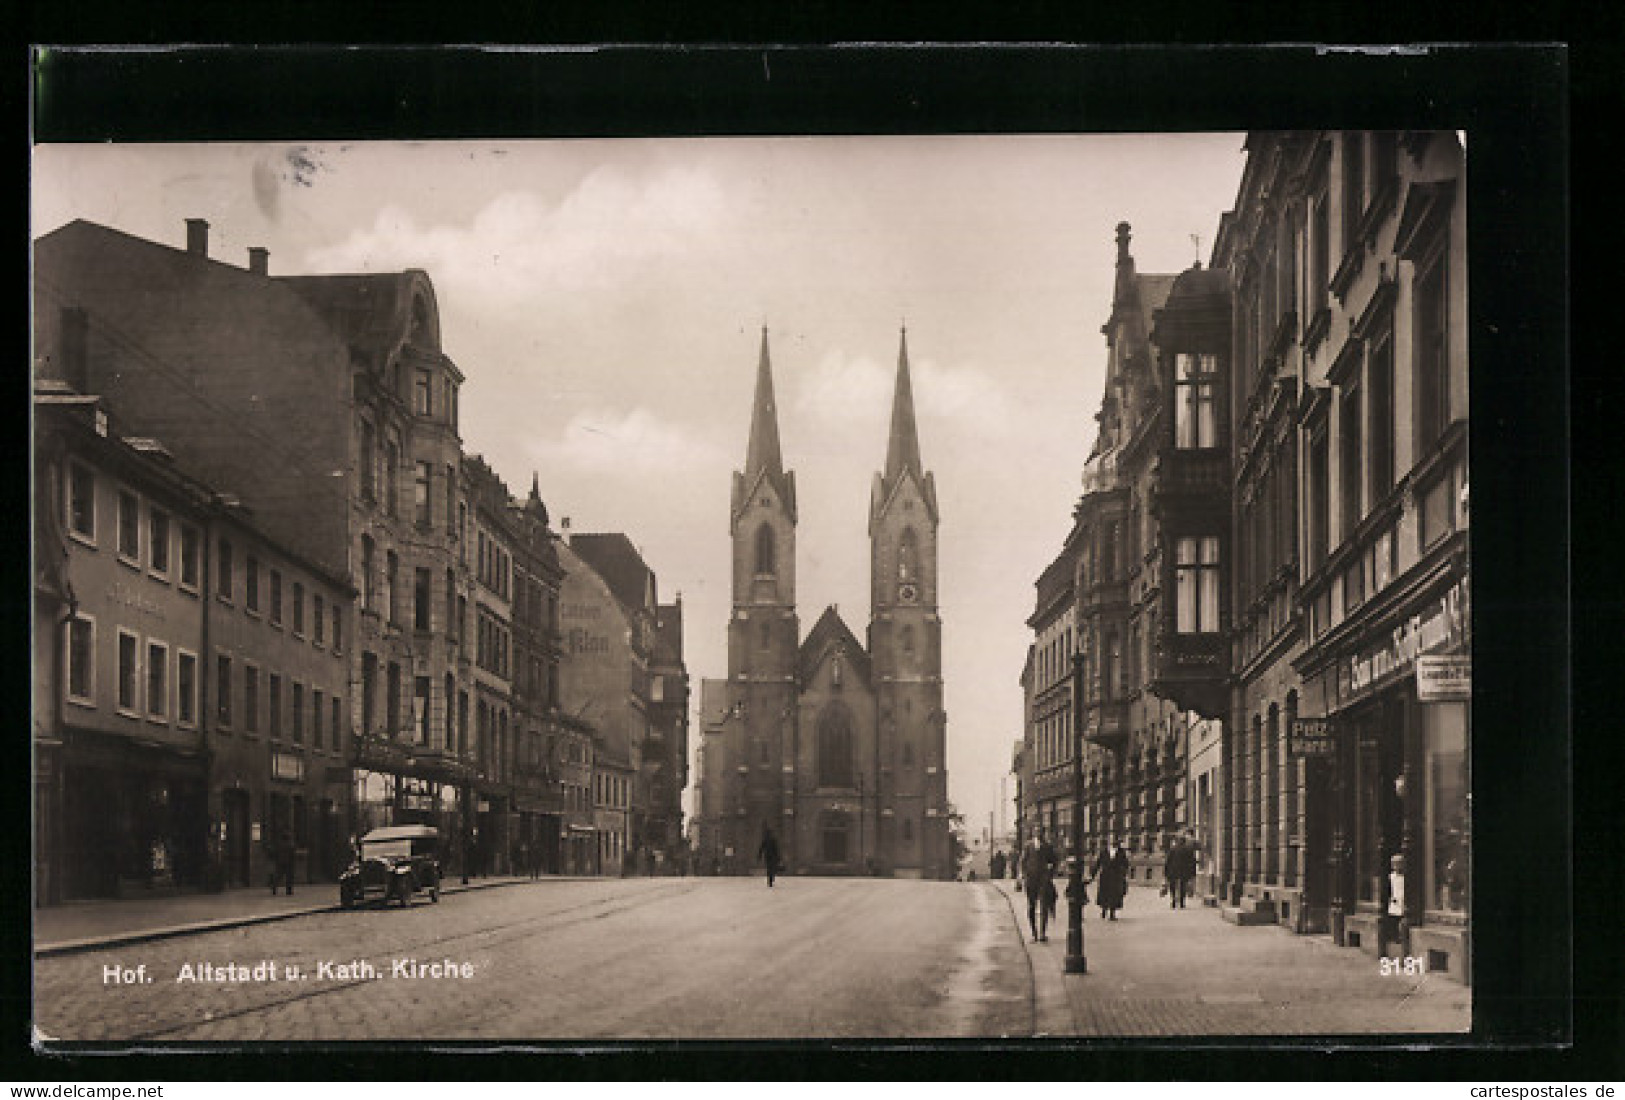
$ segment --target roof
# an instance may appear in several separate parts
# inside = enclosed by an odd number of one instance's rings
[[[822,613],[800,648],[798,658],[798,669],[803,683],[808,682],[831,649],[839,647],[841,653],[849,659],[854,670],[866,685],[869,681],[871,672],[869,655],[840,617],[836,605],[829,605]]]
[[[659,605],[657,609],[657,651],[662,659],[671,663],[681,665],[683,661],[683,610],[680,598],[676,603]]]
[[[569,547],[605,581],[611,592],[626,608],[635,613],[652,610],[655,581],[654,575],[628,537],[618,533],[573,534],[569,540]]]
[[[793,522],[796,512],[794,476],[783,469],[768,340],[768,330],[764,325],[763,330],[745,465],[734,477],[733,514],[735,522],[753,493],[758,482],[766,478],[774,487]]]

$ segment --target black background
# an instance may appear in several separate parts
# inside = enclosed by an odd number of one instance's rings
[[[1310,47],[645,46],[524,52],[401,46],[355,51],[314,48],[38,49],[21,109],[36,141],[325,140],[761,134],[965,133],[1326,128],[1448,128],[1466,131],[1470,270],[1475,857],[1473,1033],[1409,1051],[1382,1037],[1260,1044],[1202,1040],[875,1045],[657,1044],[534,1058],[388,1047],[301,1048],[297,1060],[255,1048],[220,1057],[41,1055],[27,1050],[27,935],[9,936],[3,1023],[15,1080],[415,1077],[983,1079],[1288,1079],[1621,1080],[1625,1018],[1620,1015],[1619,914],[1621,835],[1614,705],[1571,695],[1569,268],[1570,94],[1595,94],[1563,48],[1501,45],[1381,52],[1329,52]],[[1594,657],[1617,650],[1605,568],[1580,562],[1574,612]],[[27,866],[29,828],[21,714],[12,727],[8,866]],[[73,8],[36,23],[34,41],[74,41],[92,36]],[[1591,364],[1577,406],[1608,405],[1619,373]],[[132,5],[103,40],[154,42],[156,31]],[[5,898],[6,929],[28,929],[26,881],[19,869]],[[208,37],[208,5],[198,5],[192,22],[164,28],[171,41]],[[532,38],[592,40],[559,18],[524,30]],[[391,42],[398,25],[334,27],[352,41]],[[687,29],[648,14],[639,41],[660,43]],[[15,642],[27,646],[27,593],[13,584]],[[27,344],[17,340],[15,407],[26,407]],[[761,17],[739,12],[726,37],[751,39]],[[7,482],[17,516],[27,507],[28,481],[19,473]],[[26,695],[26,668],[13,661],[14,699]],[[1614,144],[1606,129],[1586,132],[1588,148]],[[1609,493],[1607,469],[1581,489]]]

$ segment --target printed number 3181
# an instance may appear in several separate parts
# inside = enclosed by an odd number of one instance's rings
[[[1422,976],[1426,971],[1425,960],[1419,957],[1407,956],[1402,958],[1394,957],[1382,957],[1379,962],[1380,973],[1384,976]]]

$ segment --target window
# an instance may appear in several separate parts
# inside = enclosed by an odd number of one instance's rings
[[[416,370],[414,377],[414,412],[420,416],[430,416],[432,412],[431,391],[432,380],[430,372],[426,370]]]
[[[342,739],[343,735],[341,699],[336,695],[330,699],[331,720],[330,727],[333,750],[340,750],[342,746]]]
[[[168,717],[168,671],[168,647],[165,643],[149,641],[147,651],[147,713],[149,717],[162,719]]]
[[[388,622],[393,625],[398,624],[398,613],[396,595],[396,587],[399,569],[399,562],[397,554],[393,551],[387,551],[386,556],[385,585],[383,596],[385,604],[385,613]]]
[[[245,558],[245,608],[251,612],[258,612],[260,607],[259,592],[259,563],[254,556],[250,555]]]
[[[451,673],[447,673],[444,678],[443,690],[444,710],[444,739],[442,747],[445,751],[452,751],[456,741],[454,701],[456,695],[454,678]]]
[[[461,756],[466,756],[468,749],[469,701],[468,693],[459,690],[457,708],[457,733],[456,752]]]
[[[1361,131],[1344,134],[1343,178],[1344,204],[1342,227],[1344,253],[1352,251],[1357,246],[1357,230],[1360,217],[1364,210],[1364,135]]]
[[[1361,489],[1362,479],[1362,411],[1360,405],[1359,381],[1356,377],[1343,387],[1339,417],[1340,437],[1340,470],[1342,518],[1342,536],[1345,541],[1351,538],[1355,527],[1362,515]]]
[[[828,812],[822,817],[821,840],[821,852],[824,863],[845,863],[848,857],[848,830],[846,814],[839,812]]]
[[[361,544],[361,572],[362,606],[365,611],[375,612],[375,544],[371,536],[363,536]]]
[[[820,786],[835,787],[850,787],[853,783],[853,743],[851,721],[844,707],[831,705],[820,715],[817,726],[818,780]]]
[[[1311,211],[1309,253],[1309,305],[1317,312],[1327,309],[1329,285],[1329,199],[1324,178],[1321,178],[1311,201]]]
[[[431,624],[431,571],[427,568],[420,567],[415,570],[414,599],[414,628],[421,631],[429,631]]]
[[[177,665],[177,719],[183,725],[191,725],[195,723],[196,715],[198,680],[196,655],[179,650]]]
[[[282,711],[282,679],[279,674],[271,673],[268,678],[268,733],[274,738],[280,738],[283,732]]]
[[[1393,343],[1391,333],[1383,332],[1372,344],[1368,366],[1368,397],[1370,469],[1370,496],[1373,506],[1394,487],[1394,472]]]
[[[244,684],[243,703],[243,729],[249,733],[257,733],[259,728],[259,669],[245,663],[243,671]]]
[[[903,583],[918,580],[919,568],[917,539],[913,528],[905,528],[901,537],[898,555],[898,580]]]
[[[398,490],[398,477],[400,458],[399,443],[391,438],[386,445],[384,456],[384,504],[386,513],[393,516],[397,513],[399,501]]]
[[[414,521],[419,527],[428,528],[432,523],[431,489],[432,467],[428,461],[418,461],[415,466],[414,497]]]
[[[77,463],[71,463],[69,467],[68,484],[68,524],[70,531],[93,545],[96,537],[95,478],[90,469]]]
[[[117,551],[120,557],[134,563],[139,563],[140,555],[140,513],[139,500],[132,492],[120,491],[117,497],[117,517],[118,521],[117,534]]]
[[[283,609],[282,576],[278,570],[272,568],[269,575],[269,619],[272,624],[280,626],[283,621]]]
[[[1318,565],[1324,560],[1328,550],[1329,532],[1329,497],[1330,493],[1328,440],[1324,424],[1313,435],[1310,442],[1308,501],[1309,510],[1308,551],[1309,560],[1312,565]]]
[[[156,575],[167,576],[170,569],[170,518],[167,512],[155,507],[149,511],[149,567]]]
[[[291,695],[290,710],[292,721],[292,738],[295,743],[302,744],[304,736],[304,715],[305,693],[304,685],[298,682],[294,682],[291,687]]]
[[[325,641],[326,619],[326,607],[324,598],[318,594],[313,594],[312,624],[315,643],[319,645]]]
[[[771,648],[771,624],[764,620],[760,625],[759,638],[759,642],[760,648],[765,650]]]
[[[117,663],[117,705],[120,710],[134,712],[138,704],[137,692],[138,658],[138,641],[135,635],[120,630],[118,634]]]
[[[181,574],[180,578],[182,586],[195,591],[199,585],[201,573],[201,539],[199,531],[190,525],[182,525],[180,543],[181,560],[180,564]]]
[[[94,621],[81,616],[77,616],[67,624],[67,692],[69,699],[92,704],[94,687]]]
[[[904,654],[913,655],[915,647],[915,638],[913,626],[906,624],[902,627],[901,634],[901,649]]]
[[[416,676],[414,682],[414,721],[417,743],[425,745],[429,743],[429,734],[431,710],[430,705],[430,676]]]
[[[331,619],[331,641],[333,652],[337,654],[342,652],[342,618],[341,607],[336,601],[330,609]]]
[[[305,632],[305,608],[306,604],[304,586],[299,581],[292,584],[291,598],[292,608],[292,629],[295,635],[303,636]]]
[[[361,452],[359,458],[361,478],[361,492],[364,498],[370,501],[376,500],[376,472],[377,452],[375,431],[370,423],[363,421],[361,433]]]
[[[1213,633],[1219,631],[1219,541],[1216,536],[1180,537],[1176,543],[1176,631],[1182,634]]]
[[[460,620],[457,610],[456,578],[453,569],[446,569],[445,574],[445,600],[446,634],[453,643],[457,642],[459,635]]]
[[[902,763],[904,767],[912,767],[914,764],[914,752],[912,742],[905,740],[902,747]]]
[[[775,571],[775,548],[773,531],[769,525],[764,524],[757,530],[755,545],[755,574],[760,575],[773,575]]]
[[[1450,422],[1450,399],[1447,319],[1448,315],[1446,267],[1442,248],[1419,264],[1414,286],[1414,305],[1417,423],[1417,455],[1425,455],[1443,433]]]
[[[232,700],[231,661],[230,656],[220,655],[217,659],[217,678],[216,687],[217,721],[220,726],[231,726]]]
[[[1209,448],[1218,446],[1216,408],[1216,358],[1209,354],[1179,353],[1176,357],[1175,446],[1182,449]]]
[[[318,689],[312,689],[312,719],[311,723],[312,747],[318,749],[323,748],[323,720],[324,692]]]
[[[362,722],[363,733],[369,735],[375,732],[376,704],[376,678],[378,661],[376,655],[370,652],[363,654],[361,686]]]
[[[395,662],[391,662],[387,665],[385,708],[385,715],[387,734],[390,738],[398,737],[400,730],[401,666]]]
[[[217,593],[220,599],[229,602],[233,597],[233,548],[230,542],[223,538],[218,543]]]

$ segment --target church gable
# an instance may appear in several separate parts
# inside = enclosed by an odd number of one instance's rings
[[[829,665],[832,679],[836,674],[833,666],[838,660],[841,666],[839,676],[843,682],[850,676],[867,691],[870,681],[871,669],[869,656],[865,648],[845,625],[834,606],[830,606],[824,611],[801,647],[798,662],[799,681],[804,685],[813,685],[822,669]]]

